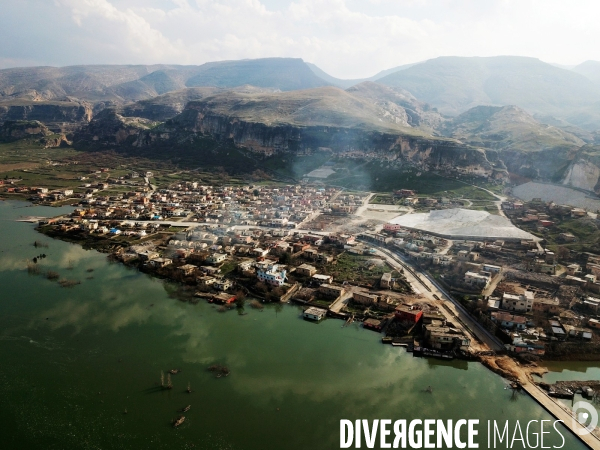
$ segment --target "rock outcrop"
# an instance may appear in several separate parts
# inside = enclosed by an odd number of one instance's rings
[[[42,138],[51,134],[50,130],[45,125],[38,121],[19,121],[11,120],[9,121],[5,121],[0,127],[0,139],[7,141],[12,141],[30,138]]]
[[[73,142],[82,148],[128,145],[132,145],[146,131],[157,124],[147,119],[137,118],[127,118],[122,116],[113,108],[107,108],[99,113],[88,125],[75,132]]]
[[[71,131],[89,122],[92,117],[92,110],[91,106],[83,102],[62,101],[60,102],[20,102],[17,104],[5,103],[0,105],[0,122],[7,121],[37,121],[41,122],[52,131],[59,132],[66,132]]]

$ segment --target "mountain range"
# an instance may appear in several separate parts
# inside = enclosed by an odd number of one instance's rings
[[[483,58],[442,57],[381,72],[367,79],[345,80],[332,77],[314,65],[297,58],[270,58],[254,60],[212,62],[197,66],[162,65],[39,67],[0,70],[0,122],[15,121],[38,121],[52,131],[78,136],[75,142],[83,143],[86,136],[103,145],[141,144],[157,140],[152,128],[173,136],[180,131],[199,133],[218,139],[232,139],[236,144],[267,152],[296,149],[330,148],[336,151],[370,150],[394,152],[401,141],[411,152],[441,146],[454,149],[457,144],[476,152],[487,152],[491,166],[535,177],[556,179],[579,149],[597,146],[600,127],[600,62],[588,61],[571,69],[545,63],[535,58],[499,56]],[[125,130],[130,139],[115,139],[113,135],[121,128]],[[555,155],[537,167],[537,154]],[[106,138],[90,134],[111,130]],[[415,138],[428,145],[416,145]]]

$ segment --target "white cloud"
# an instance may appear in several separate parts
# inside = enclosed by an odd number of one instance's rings
[[[347,78],[368,76],[386,68],[443,55],[486,56],[509,54],[538,57],[547,61],[575,64],[587,59],[600,59],[600,49],[595,44],[600,38],[600,30],[595,23],[600,7],[592,0],[492,0],[483,2],[468,0],[289,0],[58,0],[54,4],[38,0],[24,0],[5,9],[0,20],[0,39],[11,44],[0,50],[0,64],[6,66],[15,60],[60,64],[93,63],[167,63],[198,64],[216,60],[278,56],[299,57],[315,63],[333,75]],[[28,17],[27,8],[44,12],[26,23],[18,23]],[[28,26],[32,34],[28,40],[17,39]],[[53,36],[58,28],[62,40]]]

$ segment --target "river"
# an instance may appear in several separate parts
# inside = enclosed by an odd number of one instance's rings
[[[316,325],[302,320],[299,306],[267,307],[261,311],[246,307],[244,316],[234,310],[223,313],[204,301],[194,305],[179,299],[176,286],[108,261],[105,255],[38,234],[32,224],[14,221],[21,216],[51,216],[62,212],[53,208],[27,207],[27,203],[0,201],[0,377],[2,449],[170,449],[174,448],[290,450],[339,448],[339,419],[480,419],[480,448],[485,448],[486,420],[545,420],[553,419],[526,394],[513,394],[504,380],[477,363],[439,361],[414,357],[403,349],[381,344],[380,335],[354,324],[342,329],[342,321],[328,319]],[[160,373],[174,367],[182,372],[172,376],[173,390],[159,389]],[[82,282],[67,289],[42,275],[50,269],[64,278]],[[232,374],[218,379],[206,369],[213,363],[227,364]],[[186,422],[176,430],[169,425],[179,409],[190,404]],[[40,274],[28,274],[26,262],[43,252],[48,256],[39,261]],[[561,427],[566,450],[586,448]],[[554,434],[546,437],[545,445],[561,445],[561,438]],[[35,240],[46,243],[48,247],[33,247]],[[184,392],[189,382],[194,393]]]

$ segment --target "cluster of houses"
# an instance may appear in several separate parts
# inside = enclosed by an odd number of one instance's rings
[[[538,355],[544,355],[545,351],[544,341],[562,341],[566,340],[591,341],[593,336],[591,328],[600,328],[600,321],[575,315],[561,307],[558,298],[536,298],[534,292],[525,290],[519,294],[504,292],[501,298],[491,296],[488,300],[487,309],[493,322],[506,331],[511,340],[507,345],[508,350],[518,353],[528,352]],[[536,326],[535,317],[551,317],[546,327]],[[583,301],[599,306],[600,300],[589,297]],[[589,328],[578,326],[586,321]]]
[[[507,216],[511,218],[516,224],[527,227],[534,227],[540,232],[544,232],[551,228],[555,227],[560,219],[565,217],[572,218],[579,218],[587,216],[587,211],[583,208],[579,208],[566,205],[562,205],[551,202],[544,202],[539,198],[534,198],[530,202],[512,201],[504,201],[501,206]],[[559,239],[565,242],[574,242],[577,238],[571,233],[566,232],[560,234]]]
[[[103,167],[87,175],[79,176],[77,179],[84,182],[77,187],[73,187],[57,189],[50,189],[46,187],[26,186],[20,185],[23,179],[10,179],[0,180],[0,186],[5,193],[25,194],[29,195],[28,199],[35,202],[53,203],[71,199],[81,199],[82,204],[96,203],[96,201],[116,201],[116,198],[107,197],[105,198],[101,196],[102,191],[106,190],[114,186],[127,186],[143,192],[148,192],[147,179],[153,176],[153,172],[131,172],[123,176],[117,177],[109,177],[110,168]],[[136,181],[132,180],[141,176],[146,177],[142,180]]]
[[[6,183],[5,192],[32,194],[30,200],[54,202],[70,198],[80,199],[78,215],[90,219],[153,220],[167,220],[173,218],[183,218],[200,223],[226,225],[254,225],[292,229],[304,222],[309,221],[321,213],[346,215],[354,212],[362,203],[361,197],[351,194],[340,193],[339,189],[293,185],[273,187],[247,185],[243,186],[216,186],[202,185],[197,182],[180,182],[165,189],[153,190],[148,183],[135,180],[141,176],[146,180],[153,174],[133,172],[120,178],[103,178],[95,182],[87,178],[100,178],[106,169],[102,169],[88,176],[79,177],[83,183],[75,189],[50,190],[46,188],[26,187]],[[113,191],[110,195],[102,193],[114,186],[121,190],[123,186],[131,187],[130,191],[117,194]]]

